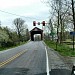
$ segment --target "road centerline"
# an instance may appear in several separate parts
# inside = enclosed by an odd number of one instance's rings
[[[28,50],[24,50],[18,53],[6,60],[0,63],[0,68],[14,60],[20,56]]]

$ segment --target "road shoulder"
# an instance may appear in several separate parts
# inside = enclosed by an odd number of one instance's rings
[[[47,47],[49,60],[49,67],[51,67],[51,69],[58,69],[56,68],[61,69],[67,69],[71,70],[73,65],[73,61],[71,60],[74,60],[70,57],[64,56],[62,56],[56,51],[51,48],[48,47],[45,43],[46,42],[43,42],[46,47]]]

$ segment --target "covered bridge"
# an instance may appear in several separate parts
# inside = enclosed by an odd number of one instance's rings
[[[36,27],[34,28],[30,31],[30,36],[32,41],[34,41],[34,34],[40,34],[41,36],[41,41],[43,38],[43,30],[42,30],[39,28]]]

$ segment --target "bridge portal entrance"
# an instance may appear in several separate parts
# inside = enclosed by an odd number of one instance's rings
[[[43,40],[43,30],[40,29],[36,27],[34,28],[30,31],[31,39],[33,42],[34,40],[34,35],[36,34],[40,34],[41,36],[41,40]]]

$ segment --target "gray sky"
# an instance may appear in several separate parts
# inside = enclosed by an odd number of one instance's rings
[[[15,18],[21,18],[25,20],[27,25],[28,25],[29,30],[31,30],[33,27],[33,21],[35,21],[40,22],[38,21],[42,22],[44,20],[48,21],[48,17],[50,16],[49,11],[50,8],[49,7],[48,8],[46,4],[41,2],[41,0],[1,0],[0,3],[0,15],[1,25],[3,26],[7,26],[13,28],[14,28],[14,27],[13,23],[12,23]],[[41,28],[42,26],[41,24],[39,27]],[[12,13],[12,14],[8,14],[8,13]],[[13,14],[17,14],[15,15],[11,15]],[[38,25],[36,26],[38,27]]]

